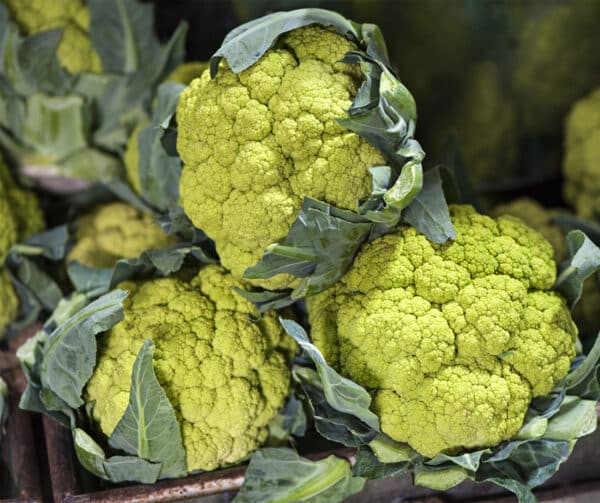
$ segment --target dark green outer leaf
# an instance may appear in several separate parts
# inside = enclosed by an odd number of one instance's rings
[[[90,0],[89,5],[91,13],[90,34],[93,44],[101,59],[103,70],[108,73],[132,73],[145,66],[152,68],[158,63],[158,57],[160,53],[160,45],[154,33],[154,7],[149,4],[144,4],[136,0]]]
[[[132,374],[129,403],[125,412],[108,440],[110,446],[149,461],[161,464],[160,478],[182,477],[187,473],[185,456],[179,424],[172,406],[156,377],[153,366],[154,343],[148,338],[141,348],[135,361]]]
[[[313,24],[319,24],[325,26],[333,26],[340,34],[354,38],[357,42],[361,43],[360,25],[352,22],[337,13],[321,9],[299,9],[286,12],[277,12],[246,23],[230,31],[225,38],[221,46],[210,59],[212,78],[216,75],[220,60],[224,58],[233,72],[238,73],[250,67],[264,55],[275,43],[280,35],[301,27]]]
[[[62,225],[34,235],[26,239],[23,243],[29,250],[21,249],[16,250],[25,255],[40,255],[52,260],[62,260],[66,254],[66,248],[68,243],[69,237],[68,229],[66,225]]]
[[[128,293],[121,290],[115,290],[90,304],[56,329],[47,340],[40,374],[42,387],[52,391],[72,408],[78,408],[84,403],[81,397],[82,390],[91,376],[96,362],[96,335],[109,329],[123,319],[123,307],[122,303]]]
[[[142,189],[142,197],[153,207],[161,212],[165,212],[169,208],[177,204],[179,197],[179,183],[182,167],[181,159],[177,156],[169,156],[163,146],[162,142],[164,131],[161,126],[165,118],[174,114],[176,109],[179,97],[185,86],[172,82],[159,86],[157,102],[151,124],[138,133],[139,171],[140,182]]]
[[[250,461],[243,486],[233,501],[237,503],[289,503],[303,501],[309,501],[313,503],[333,503],[340,502],[348,497],[361,491],[364,485],[364,479],[353,477],[350,465],[345,459],[330,456],[319,461],[311,461],[301,457],[293,449],[283,448],[266,448],[255,452]]]
[[[67,271],[70,279],[77,291],[86,293],[90,296],[96,296],[106,293],[123,281],[146,276],[153,273],[158,273],[166,277],[180,270],[187,256],[192,256],[205,263],[214,263],[213,259],[205,254],[201,247],[183,244],[177,244],[163,250],[145,250],[138,258],[130,259],[120,259],[112,269],[96,269],[85,266],[76,261],[68,262]]]
[[[439,169],[437,167],[425,172],[424,179],[423,189],[416,197],[410,206],[406,208],[403,214],[403,220],[414,227],[426,236],[432,241],[438,243],[443,243],[451,239],[456,239],[456,232],[451,222],[448,207],[445,200]]]
[[[316,366],[327,402],[338,411],[352,415],[376,431],[380,430],[378,418],[369,408],[371,404],[371,397],[365,389],[352,381],[339,375],[334,369],[330,367],[316,347],[310,342],[306,333],[300,325],[293,321],[280,318],[280,322],[286,331],[301,347],[309,356]]]
[[[580,365],[569,373],[564,382],[564,386],[568,390],[570,394],[574,394],[583,398],[600,401],[600,334],[599,334],[588,354]]]
[[[566,298],[571,309],[573,309],[581,297],[584,281],[600,269],[600,249],[581,231],[575,230],[568,233],[566,238],[567,252],[567,259],[561,264],[559,269],[560,273],[556,281],[554,288]]]
[[[369,479],[376,479],[399,476],[411,472],[412,464],[408,462],[392,463],[383,463],[379,461],[371,449],[364,445],[359,447],[356,454],[356,461],[353,467],[353,473],[355,476],[362,477]]]
[[[161,468],[160,463],[152,463],[140,458],[132,456],[114,456],[106,459],[104,451],[86,432],[79,428],[74,428],[72,431],[76,455],[82,465],[90,472],[103,479],[116,483],[131,481],[136,481],[149,484],[155,483],[159,476]]]

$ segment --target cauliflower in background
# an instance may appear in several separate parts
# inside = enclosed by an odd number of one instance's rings
[[[17,317],[19,309],[19,301],[16,292],[13,287],[8,272],[4,269],[0,269],[0,338],[1,340],[7,328]]]
[[[104,433],[109,436],[126,410],[135,358],[145,339],[151,338],[156,346],[154,366],[157,377],[172,405],[180,424],[188,471],[211,470],[226,464],[239,462],[262,444],[268,437],[268,424],[276,415],[287,397],[290,383],[289,359],[293,348],[293,341],[285,335],[274,314],[267,314],[255,322],[256,313],[252,305],[232,290],[233,286],[244,287],[242,283],[235,281],[228,272],[217,266],[207,266],[188,284],[173,278],[156,279],[140,283],[126,282],[120,287],[131,292],[125,303],[125,319],[99,338],[97,365],[86,389],[87,401],[95,401],[93,416]]]
[[[175,242],[175,238],[166,235],[161,227],[154,222],[154,218],[152,214],[142,212],[123,203],[112,203],[100,207],[88,214],[81,217],[78,223],[77,241],[67,258],[68,262],[75,260],[86,266],[96,268],[112,268],[118,260],[124,258],[137,258],[144,250],[153,249],[164,249]]]
[[[345,117],[363,79],[359,67],[339,62],[347,52],[356,48],[354,43],[332,30],[317,26],[309,26],[283,34],[273,48],[247,70],[235,75],[223,62],[214,80],[207,72],[193,81],[181,95],[177,110],[178,132],[177,149],[184,163],[180,186],[181,205],[192,222],[214,240],[223,265],[239,278],[247,268],[260,260],[266,247],[287,235],[305,196],[315,198],[345,209],[355,209],[357,200],[370,194],[372,181],[368,168],[385,162],[382,154],[354,133],[336,123],[336,118]],[[274,288],[286,286],[289,277],[262,282]]]
[[[543,7],[534,15],[530,15],[522,27],[517,39],[516,60],[513,79],[513,86],[519,107],[521,127],[526,133],[535,134],[553,133],[560,131],[564,117],[572,103],[591,89],[600,79],[600,59],[596,56],[600,50],[600,35],[597,26],[600,15],[600,0],[573,0],[569,2],[559,2],[551,7]]]
[[[19,26],[28,34],[32,34],[57,28],[63,28],[63,34],[57,49],[57,55],[60,62],[69,72],[74,73],[88,72],[99,73],[101,69],[101,63],[89,37],[90,13],[84,0],[2,0]]]
[[[590,219],[600,220],[600,88],[589,95],[575,103],[568,115],[565,128],[565,155],[563,165],[563,172],[566,180],[564,187],[564,197],[575,209],[578,216]]]
[[[3,218],[0,218],[0,267],[2,266],[10,248],[16,243],[44,229],[44,218],[34,193],[22,189],[16,184],[5,161],[0,157],[0,214]]]
[[[366,245],[359,253],[352,268],[335,287],[307,300],[313,340],[328,362],[345,376],[364,386],[373,396],[372,409],[379,416],[382,431],[395,440],[408,443],[422,455],[432,457],[439,453],[492,446],[512,437],[520,428],[531,399],[548,393],[568,372],[575,353],[577,330],[564,299],[551,290],[557,276],[552,247],[541,235],[516,218],[508,216],[495,219],[479,214],[470,206],[451,206],[451,215],[458,237],[451,243],[440,245],[430,242],[413,228],[405,226]]]

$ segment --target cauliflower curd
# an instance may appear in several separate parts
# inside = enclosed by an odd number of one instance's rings
[[[372,183],[368,168],[385,162],[382,155],[356,134],[341,127],[335,120],[345,116],[363,80],[358,66],[338,63],[346,53],[356,48],[354,43],[332,30],[317,26],[308,26],[282,35],[274,47],[250,68],[235,75],[223,62],[214,80],[207,71],[182,93],[177,110],[178,132],[177,149],[184,163],[180,186],[181,205],[192,222],[214,240],[223,265],[239,278],[247,268],[260,260],[266,247],[286,236],[306,195],[346,209],[355,209],[357,200],[370,194]],[[268,282],[271,288],[283,287],[289,278]]]
[[[156,279],[141,283],[125,282],[120,287],[131,292],[125,303],[125,319],[99,338],[97,366],[87,386],[87,401],[95,401],[93,415],[106,435],[110,435],[126,410],[134,361],[145,339],[151,338],[155,342],[154,367],[157,377],[172,405],[180,424],[188,471],[214,469],[224,464],[238,462],[260,446],[268,436],[267,425],[278,412],[287,396],[290,382],[289,358],[294,343],[284,333],[274,314],[264,315],[258,323],[251,320],[256,314],[253,305],[231,290],[233,286],[243,286],[219,266],[207,266],[188,284],[173,278]]]
[[[336,286],[307,300],[313,340],[328,362],[346,376],[367,388],[373,396],[372,409],[380,418],[382,431],[397,441],[406,442],[423,455],[432,457],[439,453],[491,446],[512,437],[520,428],[531,399],[548,393],[567,373],[575,353],[576,328],[564,299],[551,290],[556,273],[552,246],[538,233],[516,218],[505,216],[495,219],[479,214],[470,206],[452,206],[450,214],[458,236],[455,241],[442,245],[430,242],[413,228],[405,226],[366,245],[358,255],[352,268]]]

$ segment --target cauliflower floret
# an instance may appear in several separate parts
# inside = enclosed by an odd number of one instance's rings
[[[142,212],[123,203],[112,203],[100,207],[79,219],[78,226],[77,241],[66,260],[76,260],[85,266],[97,268],[111,268],[121,258],[137,258],[144,250],[153,249],[164,249],[175,242],[175,238],[165,234],[161,227],[154,222],[154,218],[151,214]]]
[[[564,195],[566,200],[573,205],[578,216],[585,218],[600,219],[600,88],[574,104],[567,118],[565,130],[565,154],[563,166],[563,170],[566,180],[564,188]]]
[[[6,270],[0,268],[0,304],[2,307],[0,310],[0,340],[4,334],[7,327],[18,316],[19,303],[17,295],[12,285],[8,274]]]
[[[177,148],[185,164],[180,183],[181,205],[192,222],[214,240],[223,265],[239,278],[248,267],[259,261],[266,247],[286,236],[306,195],[343,208],[355,208],[357,200],[369,194],[372,182],[367,168],[384,162],[382,155],[357,135],[341,127],[335,118],[345,117],[362,80],[358,67],[338,63],[346,53],[356,48],[355,44],[332,30],[310,25],[282,35],[277,44],[252,66],[236,75],[223,63],[214,79],[206,72],[182,93],[177,110],[178,132]],[[290,278],[278,278],[265,283],[274,288],[286,286]]]
[[[120,287],[131,291],[125,303],[125,319],[99,338],[98,363],[86,391],[87,400],[95,400],[93,416],[105,434],[110,435],[125,411],[129,398],[130,381],[135,358],[145,339],[151,338],[155,344],[154,367],[159,381],[173,406],[180,425],[189,471],[214,469],[225,464],[238,462],[260,446],[267,438],[267,425],[284,403],[290,385],[289,352],[290,345],[274,314],[266,314],[258,321],[251,321],[255,313],[252,305],[234,292],[232,286],[244,287],[219,266],[207,266],[188,284],[172,278],[151,280],[143,283],[126,282]]]
[[[313,340],[328,362],[346,376],[366,387],[373,396],[373,411],[380,416],[382,431],[397,441],[408,443],[421,454],[432,457],[439,453],[491,446],[512,437],[520,427],[531,399],[548,393],[567,372],[574,356],[577,331],[564,300],[552,290],[556,274],[552,247],[541,235],[516,218],[505,216],[494,219],[478,214],[471,206],[451,206],[451,217],[458,236],[455,241],[441,245],[430,242],[413,228],[405,226],[366,245],[357,256],[353,266],[337,285],[307,300]]]
[[[35,196],[32,192],[21,189],[15,182],[4,160],[0,156],[0,216],[0,267],[2,266],[10,248],[16,243],[44,229],[44,218]]]
[[[56,28],[64,28],[63,34],[57,49],[57,56],[61,64],[71,73],[92,72],[98,74],[101,70],[101,63],[89,37],[90,13],[88,8],[83,0],[3,0],[15,20],[26,33],[33,34]]]

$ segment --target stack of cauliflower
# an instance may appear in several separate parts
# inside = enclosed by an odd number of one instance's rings
[[[19,304],[16,293],[10,281],[8,273],[3,266],[11,247],[18,242],[39,231],[44,227],[43,215],[33,194],[18,187],[13,178],[5,161],[0,156],[0,307],[0,339],[4,334],[6,327],[17,317]]]

